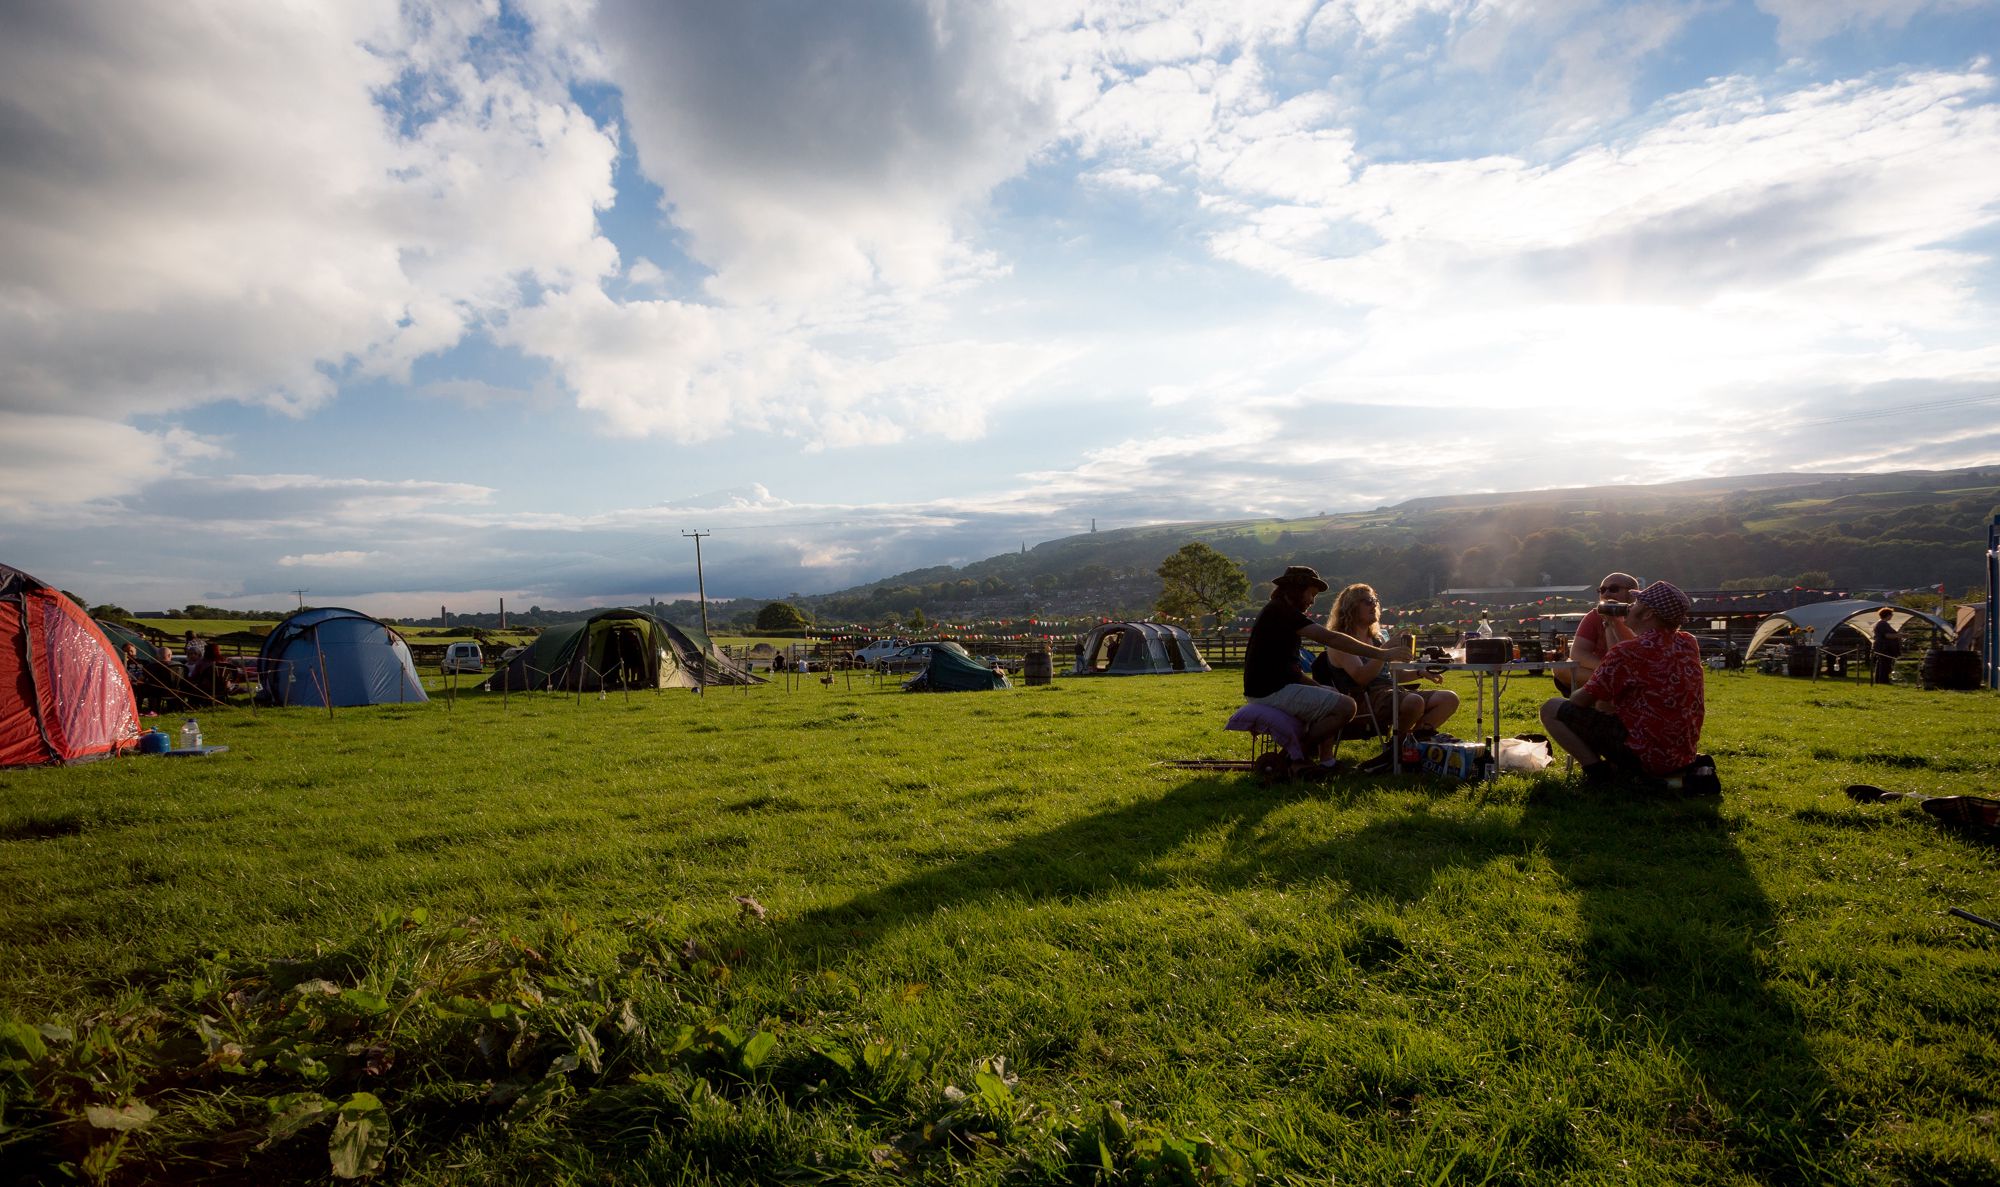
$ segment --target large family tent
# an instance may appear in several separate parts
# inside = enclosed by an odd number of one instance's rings
[[[1072,675],[1131,675],[1210,671],[1188,631],[1178,626],[1147,621],[1110,623],[1096,627],[1084,640],[1081,652]]]
[[[137,707],[128,676],[116,650],[84,610],[63,594],[19,570],[0,564],[0,767],[72,763],[102,757],[136,746],[139,731]]]
[[[924,671],[904,685],[905,691],[951,692],[956,691],[984,691],[1011,687],[1004,674],[971,657],[963,648],[952,642],[933,646],[928,663]]]
[[[667,623],[637,609],[621,608],[602,610],[586,620],[546,628],[539,638],[481,686],[490,691],[560,690],[565,691],[594,691],[619,688],[688,688],[765,682],[732,662],[700,631]]]
[[[329,607],[300,610],[279,623],[264,640],[259,659],[260,696],[274,705],[335,707],[428,702],[407,646],[396,632],[373,618],[353,610]]]
[[[1824,644],[1843,625],[1858,632],[1865,638],[1871,635],[1878,611],[1886,606],[1892,611],[1890,620],[1895,629],[1902,632],[1913,620],[1927,623],[1939,631],[1943,639],[1950,641],[1954,634],[1952,626],[1935,615],[1869,599],[1839,599],[1797,607],[1773,613],[1759,623],[1745,651],[1746,661],[1780,631],[1809,632],[1813,643]]]

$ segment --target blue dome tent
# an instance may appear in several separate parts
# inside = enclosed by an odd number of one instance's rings
[[[379,704],[428,702],[406,645],[394,631],[377,620],[353,610],[332,607],[301,610],[277,625],[266,638],[259,659],[260,697],[274,705],[346,707]]]

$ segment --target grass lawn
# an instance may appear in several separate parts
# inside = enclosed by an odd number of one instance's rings
[[[889,683],[623,695],[473,694],[410,709],[207,711],[202,725],[228,755],[0,773],[0,1181],[305,1182],[348,1173],[407,1183],[963,1182],[968,1183],[1995,1183],[2000,1177],[2000,935],[1945,914],[1951,906],[2000,917],[2000,852],[1939,829],[1911,803],[1855,805],[1840,790],[1853,781],[1930,794],[2000,788],[2000,697],[1746,675],[1711,676],[1706,748],[1720,759],[1723,800],[1662,802],[1588,792],[1557,769],[1488,786],[1368,778],[1265,788],[1242,776],[1153,766],[1168,757],[1243,755],[1244,740],[1219,728],[1239,699],[1235,672],[1210,676],[1084,681],[988,694],[910,696]],[[1514,733],[1549,685],[1522,679],[1507,697]]]

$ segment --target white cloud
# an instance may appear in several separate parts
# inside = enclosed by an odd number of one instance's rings
[[[723,307],[668,300],[615,301],[595,287],[578,286],[515,315],[500,336],[504,342],[551,361],[584,409],[600,414],[614,432],[701,442],[743,429],[803,439],[815,446],[883,445],[917,433],[962,440],[980,433],[989,409],[1011,398],[1065,358],[1065,347],[946,337],[919,325],[872,324],[869,311],[833,315],[830,325],[805,324],[776,309]],[[821,347],[821,337],[838,340],[838,347]]]
[[[382,555],[379,551],[365,550],[343,550],[330,552],[281,556],[276,563],[283,567],[352,568],[366,564]]]
[[[1776,17],[1779,24],[1778,41],[1787,50],[1802,50],[1835,35],[1848,31],[1875,28],[1901,29],[1914,18],[1928,11],[1950,12],[1971,10],[1992,5],[1992,0],[1755,0],[1757,8]]]
[[[924,286],[984,264],[954,229],[963,207],[1021,168],[1049,129],[1045,79],[1032,72],[1002,9],[894,0],[862,6],[778,4],[760,0],[718,5],[657,5],[634,0],[603,0],[598,33],[611,79],[620,87],[642,166],[664,189],[674,223],[688,233],[691,253],[714,270],[710,293],[736,303],[805,299],[873,285]]]
[[[615,268],[615,250],[595,232],[594,211],[609,202],[614,141],[575,108],[553,79],[515,60],[466,61],[469,34],[488,30],[494,14],[474,5],[410,6],[367,0],[334,6],[144,6],[83,2],[15,10],[0,49],[0,99],[12,113],[0,147],[0,260],[0,406],[120,417],[234,399],[305,408],[329,398],[342,371],[401,378],[413,358],[453,345],[468,327],[518,301],[521,280],[560,284]],[[404,125],[377,101],[402,94]]]

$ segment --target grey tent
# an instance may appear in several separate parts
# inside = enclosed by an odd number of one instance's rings
[[[1823,643],[1844,625],[1866,636],[1870,633],[1878,610],[1887,607],[1892,611],[1890,621],[1897,630],[1902,630],[1914,619],[1936,627],[1946,641],[1954,637],[1953,627],[1935,615],[1869,599],[1839,599],[1797,607],[1775,613],[1760,621],[1745,651],[1746,660],[1781,630],[1809,631],[1814,642]],[[1855,623],[1856,618],[1868,621]]]
[[[1084,639],[1081,654],[1071,674],[1077,675],[1131,675],[1210,671],[1188,632],[1181,627],[1149,621],[1111,623],[1098,626]]]

